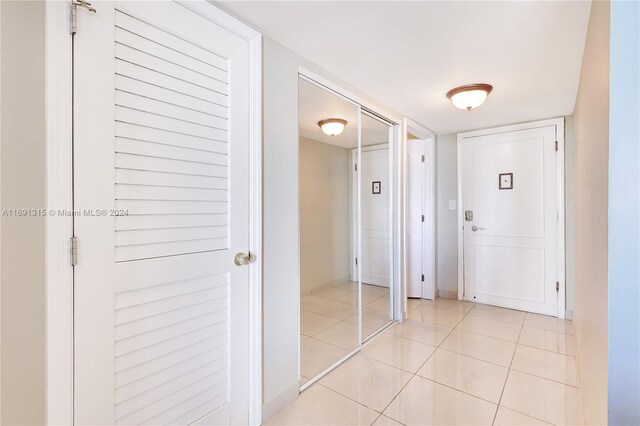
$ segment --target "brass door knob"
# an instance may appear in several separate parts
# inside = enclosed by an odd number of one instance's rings
[[[234,257],[234,262],[236,266],[244,266],[249,264],[252,260],[251,254],[250,254],[239,252]]]

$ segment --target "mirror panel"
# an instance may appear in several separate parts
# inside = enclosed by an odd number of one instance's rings
[[[390,155],[391,125],[365,112],[361,112],[361,148],[359,153],[360,189],[360,268],[362,307],[362,336],[363,340],[389,323],[392,319],[391,294],[390,288],[392,283],[392,254],[391,192]]]
[[[303,79],[299,79],[299,164],[300,233],[300,385],[312,379],[352,352],[360,346],[358,284],[353,265],[357,256],[353,250],[352,238],[354,226],[352,213],[353,205],[352,187],[357,175],[352,167],[352,151],[358,148],[359,135],[358,120],[361,107]],[[346,120],[346,124],[342,133],[331,136],[324,133],[318,123],[328,119]]]

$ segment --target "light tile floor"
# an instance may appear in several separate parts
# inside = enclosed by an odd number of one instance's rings
[[[410,300],[409,321],[397,324],[365,346],[362,351],[316,383],[268,421],[269,425],[536,425],[552,424],[561,425],[581,424],[572,322],[564,320],[500,308],[445,299],[430,301]],[[320,332],[302,342],[320,342]],[[345,327],[344,321],[327,327]],[[318,351],[311,343],[309,352]],[[335,350],[346,350],[330,344]]]
[[[321,372],[357,348],[358,344],[358,308],[357,283],[351,282],[317,290],[301,298],[301,385]],[[363,324],[362,335],[364,339],[385,325],[390,321],[389,312],[389,288],[363,284],[362,290],[363,312]]]

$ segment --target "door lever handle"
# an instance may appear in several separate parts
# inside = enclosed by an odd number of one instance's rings
[[[477,226],[478,225],[473,225],[472,228],[471,228],[473,232],[479,231],[477,230],[484,231],[485,229],[485,228]]]

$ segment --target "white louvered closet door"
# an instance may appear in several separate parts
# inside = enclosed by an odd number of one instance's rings
[[[207,18],[214,7],[205,2],[96,2],[96,15],[78,8],[78,30],[74,40],[74,208],[82,213],[75,218],[75,234],[78,239],[78,261],[75,271],[75,378],[74,411],[76,424],[246,424],[248,412],[248,302],[249,268],[233,265],[234,253],[249,251],[249,43]]]

